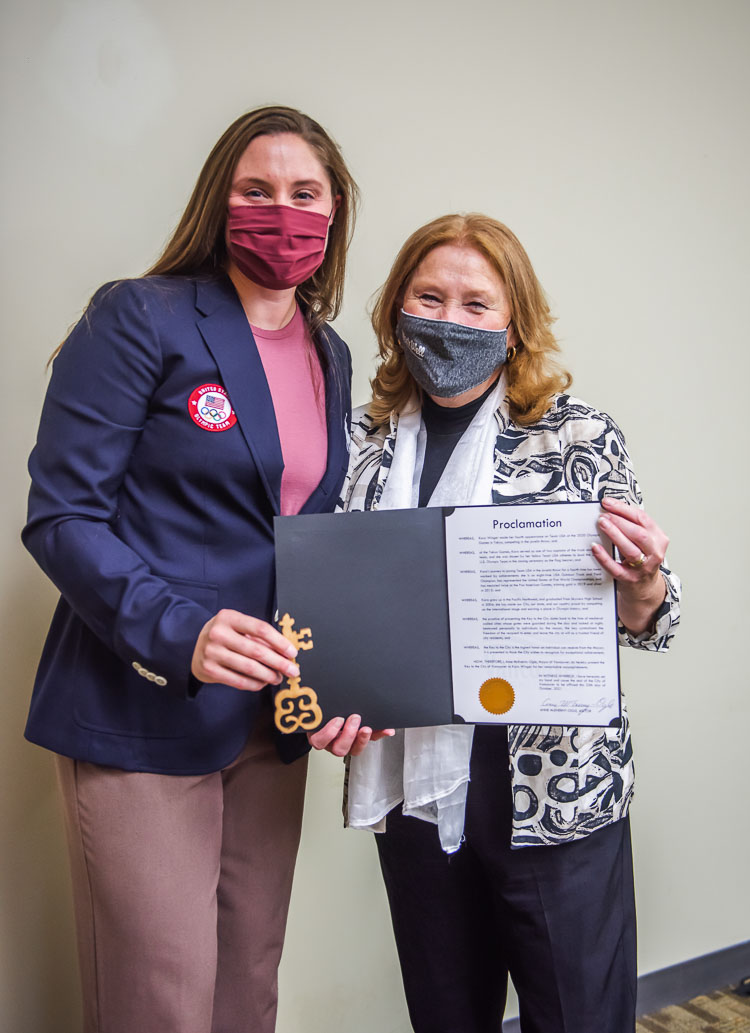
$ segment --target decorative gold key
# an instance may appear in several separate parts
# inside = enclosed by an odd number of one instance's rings
[[[275,724],[279,730],[286,733],[298,731],[311,731],[318,727],[322,720],[322,710],[318,704],[316,692],[311,688],[300,685],[301,676],[287,677],[287,687],[277,691],[275,698]],[[295,620],[287,613],[278,622],[282,633],[299,651],[312,649],[314,645],[310,628],[304,628],[294,631]]]

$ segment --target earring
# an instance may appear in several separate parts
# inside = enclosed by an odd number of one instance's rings
[[[516,353],[516,346],[512,345],[511,347],[507,349],[506,358],[506,362],[508,363],[512,362],[515,357]]]

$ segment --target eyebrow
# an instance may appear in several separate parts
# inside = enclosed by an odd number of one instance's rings
[[[425,277],[419,277],[413,275],[410,285],[411,289],[417,289],[428,292],[432,291],[436,292],[443,293],[443,289],[434,281]],[[486,301],[491,301],[491,293],[484,289],[461,291],[466,294],[477,300]]]
[[[244,176],[233,180],[232,186],[254,184],[266,188],[272,188],[274,185],[260,177]],[[313,178],[295,181],[291,185],[293,189],[297,189],[307,187],[317,187],[322,189],[324,185],[321,181]]]

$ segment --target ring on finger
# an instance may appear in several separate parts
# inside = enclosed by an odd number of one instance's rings
[[[637,569],[643,566],[648,557],[641,551],[639,556],[635,559],[622,559],[623,565],[633,569]]]

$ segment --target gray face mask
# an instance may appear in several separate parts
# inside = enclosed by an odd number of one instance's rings
[[[506,361],[507,349],[507,330],[489,330],[446,321],[414,316],[401,310],[397,324],[397,337],[402,346],[407,366],[413,378],[428,395],[439,397],[455,397],[488,380],[498,367]]]

